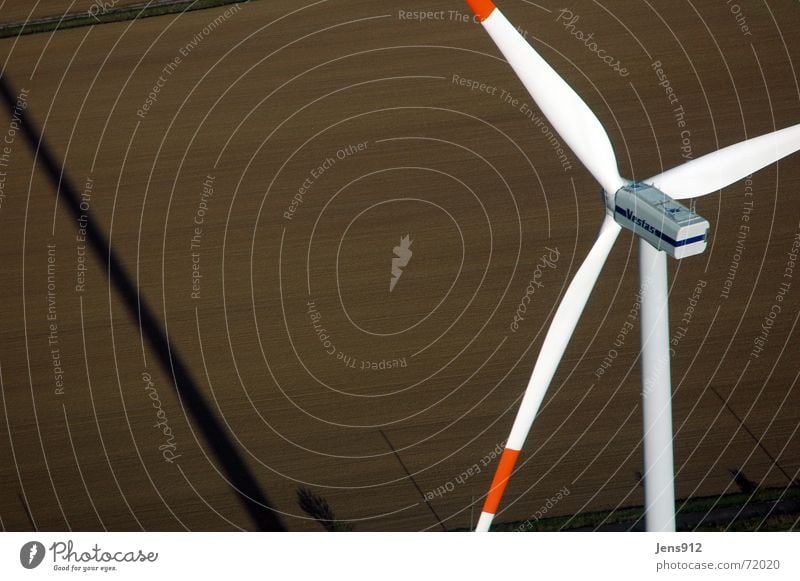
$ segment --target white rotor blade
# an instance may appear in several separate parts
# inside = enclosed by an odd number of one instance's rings
[[[674,199],[688,199],[704,195],[721,189],[771,164],[788,155],[800,150],[800,124],[757,137],[721,149],[685,163],[644,181],[654,186]]]
[[[606,132],[598,119],[581,98],[527,42],[490,0],[468,0],[469,4],[539,107],[557,132],[606,191],[613,194],[626,183],[620,176],[613,148]]]
[[[496,471],[477,526],[476,531],[488,531],[506,485],[546,392],[570,340],[574,330],[621,228],[610,215],[606,214],[597,240],[571,282],[556,312],[546,335],[507,442]]]

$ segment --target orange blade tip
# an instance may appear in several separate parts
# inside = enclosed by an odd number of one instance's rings
[[[512,473],[520,453],[520,451],[509,448],[505,448],[502,454],[491,485],[490,490],[484,503],[483,512],[492,514],[496,514],[508,481]]]
[[[490,0],[466,0],[472,10],[479,19],[482,22],[488,18],[495,9],[494,3]]]

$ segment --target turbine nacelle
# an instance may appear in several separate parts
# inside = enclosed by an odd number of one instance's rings
[[[709,222],[679,202],[653,186],[642,182],[630,182],[611,195],[604,191],[603,195],[607,211],[619,225],[630,230],[658,250],[664,251],[674,258],[680,259],[702,253],[706,248]]]

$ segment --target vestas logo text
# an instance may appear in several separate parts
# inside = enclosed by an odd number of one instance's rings
[[[631,209],[624,209],[624,214],[627,219],[632,222],[637,226],[643,229],[660,237],[662,233],[656,228],[647,222],[645,219],[637,217]]]

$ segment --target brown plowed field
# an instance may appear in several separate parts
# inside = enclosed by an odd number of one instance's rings
[[[1,40],[2,77],[27,102],[27,113],[58,161],[140,293],[126,298],[108,275],[108,256],[97,256],[19,130],[11,137],[0,205],[0,367],[3,412],[0,416],[0,517],[6,530],[224,530],[255,527],[207,438],[207,426],[190,413],[133,315],[140,305],[151,310],[235,447],[290,530],[320,530],[296,505],[301,485],[326,498],[337,517],[364,531],[468,528],[478,513],[496,462],[485,457],[505,439],[555,305],[594,241],[603,211],[598,185],[570,152],[566,168],[533,117],[539,112],[480,26],[462,19],[469,9],[459,1],[350,1],[309,4],[277,0]],[[704,255],[670,264],[677,497],[736,491],[730,469],[765,486],[786,486],[800,469],[798,333],[800,270],[785,270],[800,223],[800,157],[794,156],[695,204],[711,224],[711,244]],[[731,143],[800,122],[800,9],[789,0],[742,7],[738,18],[724,2],[632,2],[604,9],[594,2],[576,3],[572,30],[558,20],[561,4],[506,1],[500,7],[585,99],[609,130],[623,176],[643,178]],[[506,493],[499,520],[526,520],[564,486],[571,492],[550,513],[567,514],[640,504],[639,328],[614,345],[634,304],[638,282],[637,243],[623,231],[580,323]],[[523,322],[511,329],[514,314],[541,257],[555,249],[559,259],[544,271]],[[407,234],[412,255],[390,293],[393,250]],[[623,77],[569,31],[583,31],[628,71]],[[763,352],[753,355],[754,340],[777,305]],[[0,139],[13,132],[12,111],[0,110]],[[658,60],[674,95],[672,102],[653,67]],[[442,19],[421,22],[409,14],[437,10]],[[19,21],[18,8],[2,7],[0,21]],[[616,355],[604,376],[595,373],[613,348]],[[458,81],[478,81],[474,91]]]

